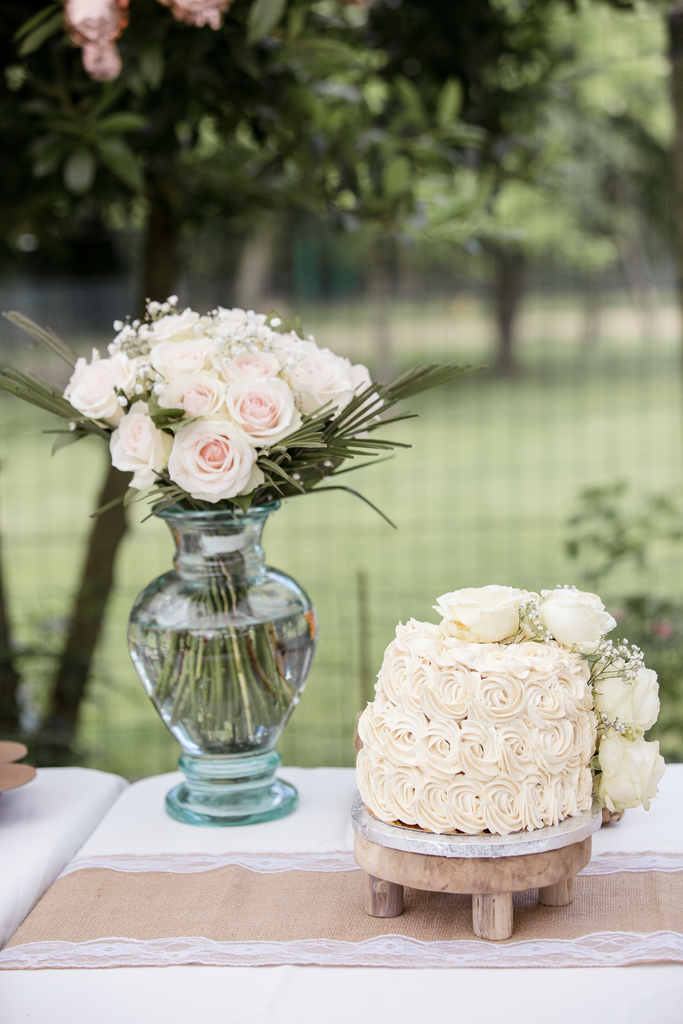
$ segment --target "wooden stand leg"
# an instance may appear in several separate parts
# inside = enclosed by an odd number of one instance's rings
[[[573,877],[546,887],[539,888],[539,902],[545,906],[559,907],[566,906],[572,903],[573,899]]]
[[[512,893],[479,894],[472,894],[472,905],[473,929],[478,937],[491,940],[502,940],[510,937],[513,930],[513,904]]]
[[[366,873],[366,913],[370,916],[381,918],[393,918],[401,915],[403,911],[403,886],[382,879]]]

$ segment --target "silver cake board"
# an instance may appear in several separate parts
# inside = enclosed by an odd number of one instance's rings
[[[352,808],[355,861],[366,873],[366,913],[376,917],[396,917],[403,912],[403,887],[472,895],[473,926],[475,934],[482,938],[496,940],[509,938],[513,930],[512,894],[517,891],[539,889],[539,902],[548,906],[567,906],[573,900],[573,878],[591,859],[591,835],[600,828],[602,821],[601,809],[596,800],[591,808],[558,824],[529,832],[517,832],[506,835],[435,834],[411,827],[385,823],[375,818],[359,798]]]

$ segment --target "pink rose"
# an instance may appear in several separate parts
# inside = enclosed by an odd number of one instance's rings
[[[126,391],[131,391],[135,383],[134,365],[125,354],[121,353],[106,359],[100,359],[98,351],[94,349],[91,364],[82,357],[78,358],[72,375],[63,395],[78,412],[93,420],[102,420],[116,427],[123,415],[123,409],[119,403],[115,388]]]
[[[278,360],[272,353],[262,352],[253,352],[245,351],[233,357],[229,363],[221,364],[220,371],[226,381],[231,382],[242,380],[246,377],[259,378],[276,377],[280,371],[280,364]]]
[[[173,441],[170,436],[157,428],[148,414],[148,405],[144,402],[136,402],[122,419],[110,439],[110,448],[112,463],[118,470],[134,472],[131,486],[140,489],[150,486],[156,480],[156,473],[161,471],[166,465]]]
[[[213,503],[242,494],[248,494],[264,480],[263,475],[256,465],[256,453],[235,426],[227,420],[199,420],[189,424],[176,434],[169,460],[168,469],[170,478],[194,498]]]
[[[210,352],[210,341],[205,338],[192,338],[181,341],[162,341],[155,345],[150,351],[150,362],[154,368],[165,380],[169,381],[182,375],[197,373],[208,367]]]
[[[218,412],[224,406],[226,395],[226,387],[224,383],[207,373],[183,375],[174,379],[159,396],[158,401],[159,406],[163,408],[182,408],[192,417],[208,416]]]
[[[250,444],[263,446],[273,444],[290,434],[301,424],[301,416],[295,407],[292,392],[286,383],[278,378],[259,380],[248,378],[230,385],[227,395],[227,407],[230,417],[244,433]]]

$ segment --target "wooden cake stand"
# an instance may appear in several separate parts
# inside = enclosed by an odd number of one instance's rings
[[[369,916],[388,918],[399,916],[403,911],[403,886],[432,891],[472,894],[473,933],[484,939],[499,940],[510,938],[513,930],[513,892],[539,888],[539,903],[556,907],[569,905],[573,898],[573,878],[591,859],[591,835],[601,827],[601,809],[595,800],[592,808],[555,826],[507,835],[439,835],[408,827],[383,823],[375,818],[359,798],[352,808],[355,862],[366,872],[366,911]]]

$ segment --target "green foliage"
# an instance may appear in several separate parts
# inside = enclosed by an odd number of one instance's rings
[[[678,541],[683,537],[683,522],[680,509],[672,499],[665,495],[640,496],[637,508],[629,507],[629,484],[622,480],[612,484],[584,489],[579,496],[579,511],[568,520],[571,533],[564,547],[570,558],[584,562],[583,574],[590,585],[597,585],[620,565],[631,563],[640,570],[646,566],[649,549],[655,540]]]

